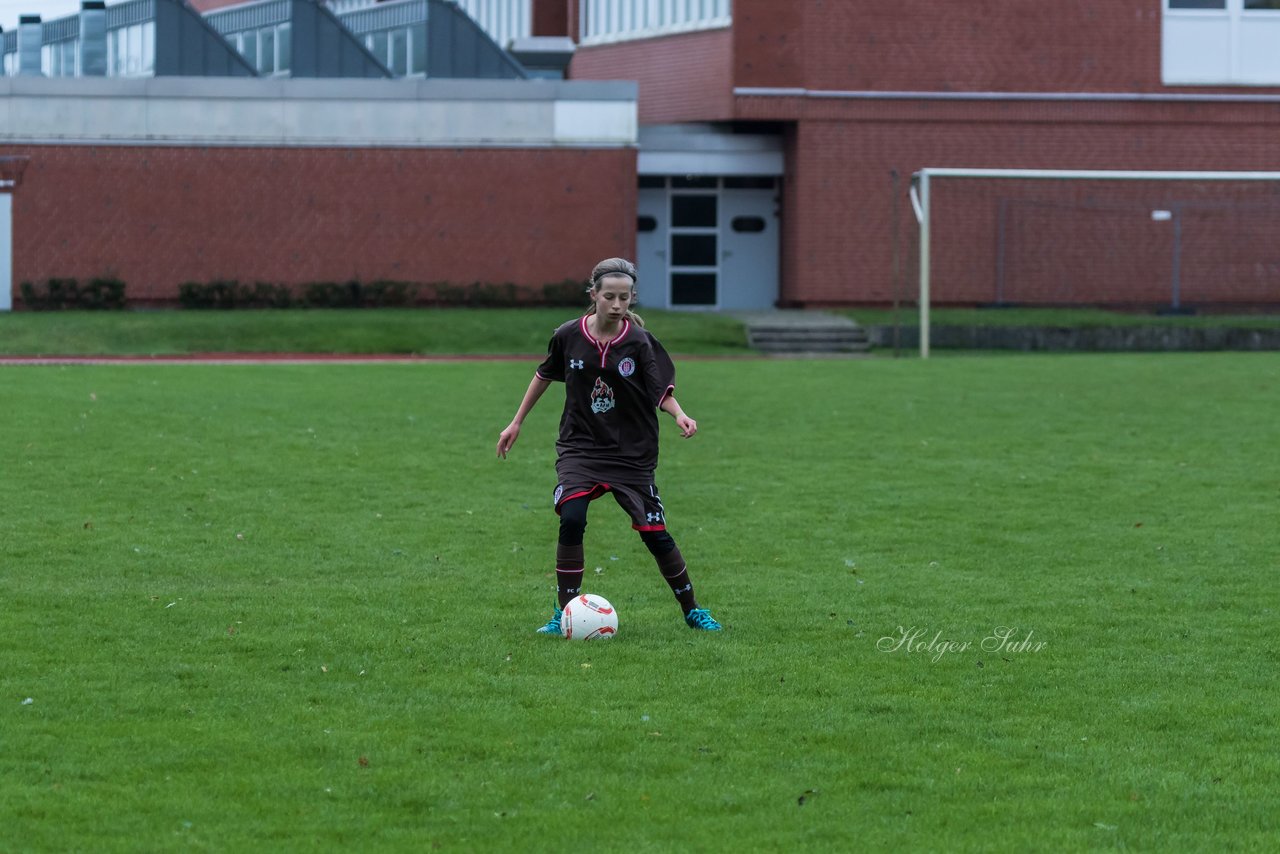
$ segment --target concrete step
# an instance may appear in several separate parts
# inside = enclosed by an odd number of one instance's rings
[[[833,354],[866,352],[870,346],[866,332],[849,318],[818,311],[783,310],[774,312],[757,312],[740,316],[746,326],[748,345],[761,352],[783,354]]]

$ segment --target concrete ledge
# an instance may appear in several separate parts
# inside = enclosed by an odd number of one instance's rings
[[[391,147],[635,147],[638,133],[637,86],[623,81],[357,80],[166,78],[134,79],[0,77],[0,143],[105,145],[110,144]]]
[[[1252,329],[1229,327],[1137,326],[1094,327],[932,326],[930,347],[940,349],[1012,350],[1031,352],[1163,352],[1186,351],[1280,351],[1280,328]],[[872,347],[893,347],[894,327],[890,325],[865,326]],[[903,326],[900,330],[899,345],[908,348],[919,347],[919,328]]]

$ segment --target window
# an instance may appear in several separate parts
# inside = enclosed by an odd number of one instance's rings
[[[259,72],[265,75],[274,75],[276,68],[275,43],[275,27],[269,27],[261,30],[259,34],[259,49],[258,68]]]
[[[243,57],[256,69],[257,67],[257,31],[247,31],[239,34],[239,39],[238,48]]]
[[[107,30],[107,75],[114,77],[126,77],[149,76],[154,74],[154,21]]]
[[[648,37],[664,34],[725,27],[731,24],[731,0],[579,0],[581,42],[587,44]]]
[[[425,75],[427,68],[426,60],[427,54],[427,26],[424,22],[411,26],[411,60],[410,73],[414,75]]]
[[[391,53],[388,67],[395,76],[407,76],[409,68],[408,56],[409,48],[409,32],[406,28],[390,32],[390,45]]]
[[[1280,79],[1280,0],[1165,0],[1162,37],[1162,80],[1167,85],[1278,85]]]
[[[427,68],[427,30],[425,22],[396,28],[368,32],[363,35],[364,44],[377,60],[385,65],[395,77],[416,76],[425,76]]]
[[[291,31],[289,22],[226,35],[227,40],[259,73],[266,76],[287,75],[291,65]]]
[[[280,25],[276,28],[276,38],[277,56],[276,69],[277,73],[287,73],[291,67],[291,26],[288,22]]]

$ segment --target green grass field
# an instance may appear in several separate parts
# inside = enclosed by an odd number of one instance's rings
[[[92,355],[175,355],[209,353],[466,354],[543,354],[553,330],[575,314],[572,308],[526,308],[522,309],[394,309],[94,312],[74,311],[0,313],[0,355],[23,356]],[[748,353],[743,323],[718,314],[640,310],[641,316],[662,329],[662,339],[672,352],[726,355]]]
[[[270,850],[553,851],[576,847],[648,851],[1274,850],[1280,842],[1274,630],[1280,606],[1274,524],[1280,477],[1275,438],[1280,359],[1268,353],[835,361],[687,361],[680,366],[679,399],[702,429],[691,441],[665,426],[658,485],[702,600],[729,628],[717,636],[689,632],[648,554],[610,498],[596,503],[587,532],[587,587],[619,606],[620,636],[594,645],[537,637],[552,593],[555,393],[535,410],[509,460],[494,459],[494,444],[526,385],[533,363],[318,366],[0,368],[0,851]]]

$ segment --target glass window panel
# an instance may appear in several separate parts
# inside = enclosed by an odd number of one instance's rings
[[[426,70],[427,46],[427,28],[425,23],[414,25],[411,29],[411,74],[425,74]]]
[[[1225,9],[1226,0],[1169,0],[1169,9]]]
[[[275,30],[273,26],[260,30],[259,59],[259,72],[265,74],[270,75],[275,73]]]
[[[741,189],[773,189],[776,184],[776,179],[772,176],[736,176],[724,178],[724,188]]]
[[[671,277],[672,305],[715,305],[717,277],[715,273],[703,274],[674,273]]]
[[[277,70],[281,72],[287,72],[291,67],[291,27],[289,23],[279,25],[277,29]]]
[[[638,188],[661,188],[665,187],[665,178],[662,176],[648,175],[638,175]]]
[[[52,45],[43,45],[41,49],[41,73],[47,76],[53,76],[52,66],[53,68]]]
[[[715,188],[717,179],[712,176],[681,176],[672,178],[672,186],[675,188]]]
[[[246,31],[241,34],[241,40],[240,51],[243,57],[255,68],[257,68],[257,35],[255,31]]]
[[[741,216],[733,218],[731,225],[734,232],[743,233],[759,233],[764,231],[766,227],[766,222],[763,217],[755,216]]]
[[[672,263],[676,266],[716,266],[716,249],[717,237],[713,234],[680,234],[672,236]]]
[[[125,29],[127,62],[126,66],[126,75],[135,76],[141,72],[141,25],[131,25]]]
[[[674,195],[671,200],[672,210],[672,225],[676,227],[715,227],[717,223],[717,197],[712,195]]]
[[[1245,0],[1245,9],[1250,10],[1273,11],[1280,10],[1280,0]]]
[[[387,32],[378,32],[373,34],[372,52],[377,59],[384,64],[389,61],[388,52],[389,41]]]
[[[395,76],[405,76],[408,72],[408,29],[399,29],[391,32],[391,60],[390,69]]]
[[[149,74],[154,73],[155,59],[155,24],[154,21],[143,24],[142,32],[142,48],[143,72]]]
[[[637,232],[642,233],[650,233],[656,230],[657,226],[657,222],[655,218],[651,216],[642,216],[637,217]]]

